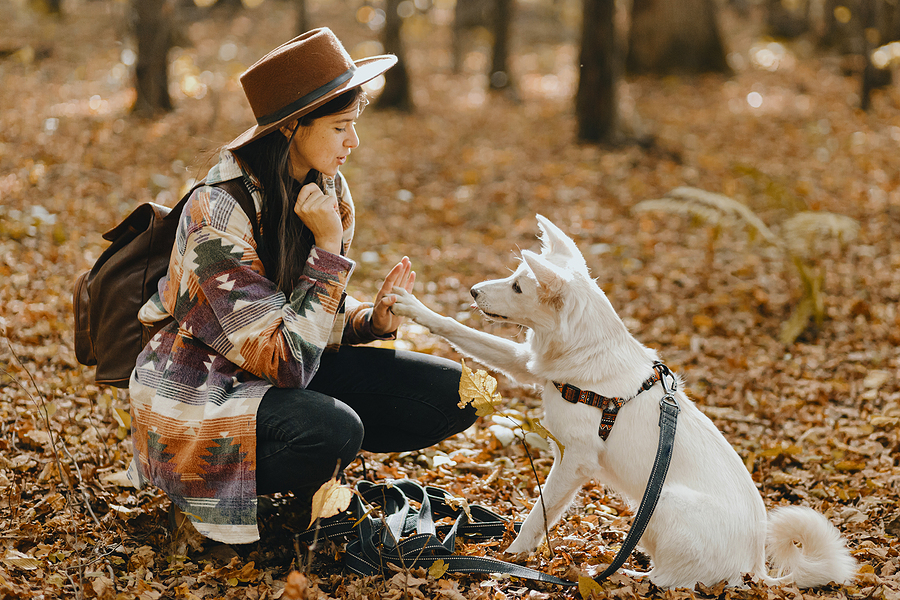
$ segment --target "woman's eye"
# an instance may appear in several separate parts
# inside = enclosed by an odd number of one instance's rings
[[[513,291],[518,294],[522,293],[522,291],[518,281],[514,281],[516,282],[513,282],[512,287]]]

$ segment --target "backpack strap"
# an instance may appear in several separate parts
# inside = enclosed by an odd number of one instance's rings
[[[221,189],[233,197],[238,203],[250,220],[253,231],[253,235],[258,247],[260,242],[259,222],[254,201],[244,182],[243,177],[236,177],[236,178],[210,185]]]

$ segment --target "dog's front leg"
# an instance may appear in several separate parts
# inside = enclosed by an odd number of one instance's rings
[[[570,453],[573,449],[567,449],[562,461],[558,459],[554,464],[542,489],[541,496],[526,518],[517,537],[506,550],[507,554],[533,551],[544,537],[546,529],[544,518],[545,509],[547,520],[551,526],[557,522],[571,502],[581,486],[588,478],[575,458],[568,459]]]
[[[530,355],[526,345],[473,329],[462,324],[452,318],[440,315],[425,306],[414,295],[399,287],[394,287],[393,292],[396,296],[396,300],[391,309],[396,315],[408,317],[427,328],[433,333],[444,337],[461,353],[474,359],[490,368],[503,372],[522,383],[544,383],[535,378],[526,368]]]

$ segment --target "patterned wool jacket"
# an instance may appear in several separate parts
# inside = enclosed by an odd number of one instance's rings
[[[345,180],[339,175],[338,196],[344,231],[342,256],[311,247],[301,279],[288,298],[267,278],[257,252],[250,219],[234,198],[218,187],[199,187],[191,196],[181,217],[167,275],[160,281],[157,294],[141,308],[139,319],[148,325],[173,315],[175,320],[158,333],[139,356],[130,383],[134,457],[128,476],[138,488],[149,483],[161,487],[204,536],[226,543],[247,543],[259,539],[256,517],[256,411],[263,396],[271,386],[304,388],[315,374],[323,350],[341,343],[362,343],[376,339],[371,330],[371,304],[359,303],[344,293],[355,263],[346,257],[354,229],[354,207]],[[205,180],[211,184],[243,176],[259,214],[261,201],[257,179],[240,168],[232,153],[225,150]]]

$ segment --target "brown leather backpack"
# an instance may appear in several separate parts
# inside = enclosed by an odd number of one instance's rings
[[[103,238],[111,242],[88,272],[81,275],[76,282],[73,297],[75,324],[75,352],[78,362],[87,366],[96,366],[95,382],[126,389],[137,357],[154,334],[172,319],[160,322],[151,329],[143,325],[137,318],[138,311],[157,290],[157,284],[167,271],[181,213],[188,199],[195,189],[206,184],[200,181],[172,209],[153,203],[145,203],[139,206],[115,227],[104,234]],[[254,203],[241,178],[215,184],[236,199],[252,223],[254,238],[258,240],[258,224]]]

